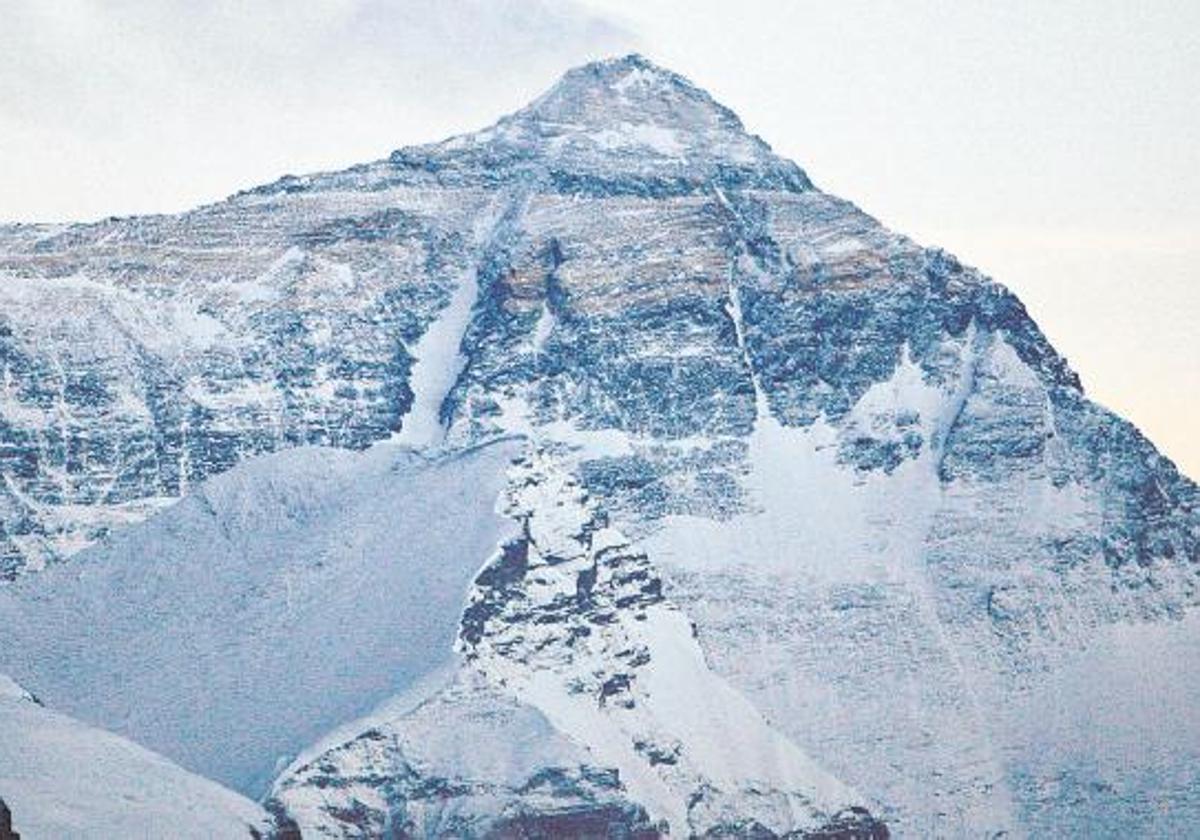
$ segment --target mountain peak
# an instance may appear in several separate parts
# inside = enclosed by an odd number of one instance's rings
[[[638,53],[631,53],[624,56],[598,60],[572,68],[566,72],[555,87],[565,86],[574,92],[584,88],[596,88],[627,97],[651,94],[664,95],[673,93],[700,97],[713,104],[710,96],[684,77],[655,63]]]
[[[486,129],[429,146],[399,150],[392,155],[390,163],[436,171],[484,172],[490,180],[513,169],[549,171],[558,180],[565,178],[576,188],[582,184],[638,194],[699,189],[714,183],[733,183],[796,191],[812,189],[808,178],[794,163],[777,157],[763,140],[746,132],[738,116],[690,81],[636,53],[581,65],[566,72],[545,94]]]
[[[550,90],[513,116],[546,121],[567,120],[589,123],[593,120],[611,122],[616,117],[638,123],[652,123],[683,130],[704,126],[721,128],[730,132],[743,133],[742,123],[732,111],[716,102],[708,93],[680,75],[658,65],[636,52],[625,56],[595,61],[569,70]]]
[[[614,56],[607,58],[595,60],[568,70],[564,75],[581,74],[590,74],[602,77],[621,77],[633,71],[644,71],[664,78],[679,79],[678,75],[667,69],[658,65],[640,53],[633,52],[620,56]]]

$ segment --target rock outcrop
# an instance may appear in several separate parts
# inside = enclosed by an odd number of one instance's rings
[[[12,815],[10,810],[2,798],[0,801],[0,840],[20,840],[20,835],[14,830],[12,820]]]

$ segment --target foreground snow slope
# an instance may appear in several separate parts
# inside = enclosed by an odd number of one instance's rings
[[[206,779],[186,771],[166,759],[127,740],[47,709],[4,675],[0,674],[0,795],[14,814],[14,827],[24,840],[111,840],[115,838],[177,838],[245,840],[270,835],[274,822],[259,805]]]
[[[262,795],[281,766],[326,731],[368,710],[450,659],[463,599],[475,571],[509,526],[492,512],[514,444],[503,442],[454,456],[432,460],[386,444],[361,454],[302,448],[248,463],[204,485],[184,501],[145,524],[128,528],[73,561],[0,591],[0,665],[55,708],[134,739],[193,770],[253,796]]]

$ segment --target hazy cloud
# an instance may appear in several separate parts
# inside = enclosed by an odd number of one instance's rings
[[[240,2],[66,0],[48,3],[0,1],[0,219],[54,220],[180,209],[283,173],[341,166],[382,156],[397,146],[477,127],[482,113],[497,117],[535,95],[570,65],[636,46],[631,34],[572,3],[519,0],[327,0]]]

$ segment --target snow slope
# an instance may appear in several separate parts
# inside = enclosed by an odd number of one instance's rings
[[[261,806],[215,783],[188,772],[168,760],[125,739],[43,707],[7,677],[0,674],[0,795],[14,814],[14,827],[24,840],[111,840],[115,838],[193,838],[199,840],[250,838],[271,835],[273,820]]]
[[[0,665],[48,703],[88,722],[111,729],[250,796],[259,796],[294,755],[336,725],[361,715],[450,659],[463,599],[476,569],[510,526],[491,511],[514,445],[504,442],[434,460],[385,444],[360,454],[303,448],[249,462],[205,484],[179,504],[142,525],[130,527],[66,565],[0,590]]]
[[[1016,836],[1139,834],[1170,836],[1195,821],[1198,783],[1186,757],[1200,754],[1200,726],[1188,709],[1199,696],[1200,631],[1195,612],[1176,611],[1173,601],[1190,591],[1185,571],[1162,566],[1139,570],[1153,581],[1116,596],[1106,583],[1107,569],[1048,567],[1034,560],[1045,543],[1068,545],[1095,526],[1095,492],[1074,482],[1054,481],[1053,463],[986,489],[941,483],[955,421],[1004,425],[1016,409],[1044,411],[1037,378],[1000,337],[979,335],[972,328],[962,336],[958,373],[936,386],[903,354],[890,379],[870,387],[838,427],[821,421],[804,428],[782,426],[763,404],[748,445],[747,510],[723,521],[690,515],[665,517],[642,543],[673,596],[699,627],[699,639],[714,670],[748,694],[763,713],[832,772],[870,792],[873,807],[900,836],[960,836],[986,830]],[[844,443],[895,429],[925,442],[919,451],[887,472],[846,468]]]

